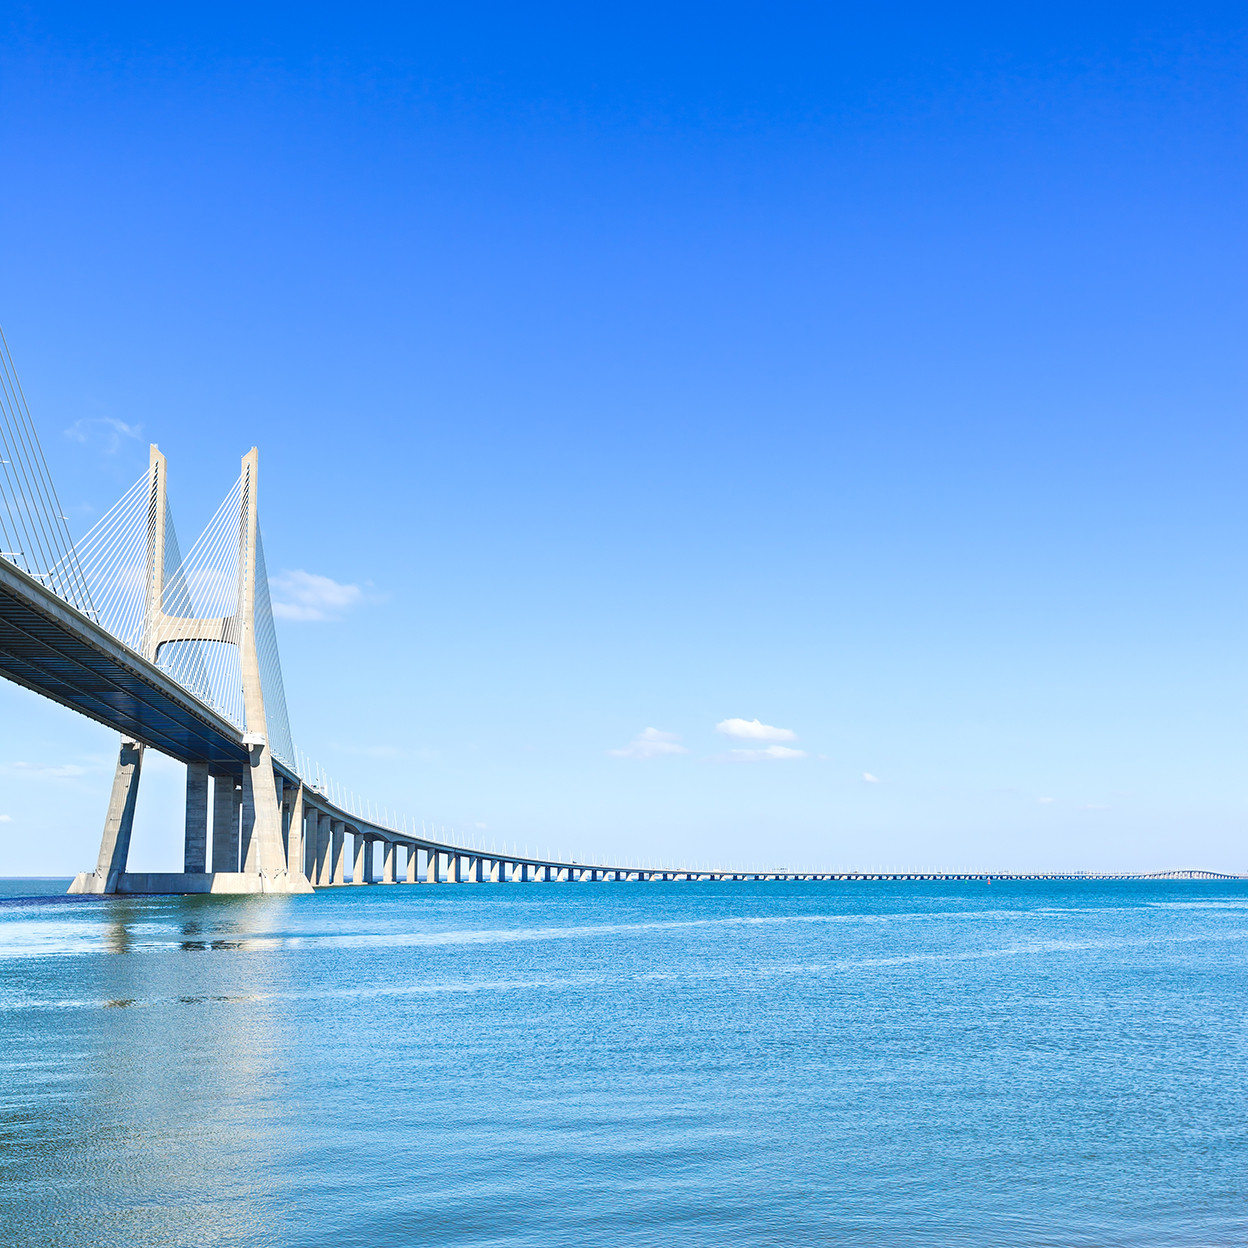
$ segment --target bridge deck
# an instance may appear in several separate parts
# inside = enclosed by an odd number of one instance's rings
[[[184,762],[196,761],[241,766],[247,758],[240,730],[183,689],[152,664],[114,638],[100,626],[8,561],[0,558],[0,672],[9,679]]]

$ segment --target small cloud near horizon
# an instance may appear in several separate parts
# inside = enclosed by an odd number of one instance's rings
[[[606,751],[609,756],[644,760],[664,755],[685,754],[690,753],[687,748],[679,744],[680,738],[677,734],[664,732],[652,727],[647,727],[625,747]]]
[[[880,783],[879,778],[870,773],[864,772],[863,775],[863,780],[870,783]]]
[[[13,822],[13,816],[6,814],[0,814],[0,823],[9,823]]]
[[[774,761],[786,761],[808,758],[806,751],[777,745],[760,749],[732,749],[726,756],[722,756],[725,761],[747,763]]]
[[[722,721],[716,725],[715,730],[721,734],[741,739],[776,741],[798,741],[798,735],[791,730],[764,724],[757,719],[749,720],[738,718],[730,718]]]
[[[301,622],[328,621],[337,619],[340,613],[353,607],[363,600],[363,594],[359,586],[354,584],[341,584],[328,577],[299,570],[283,570],[279,575],[270,579],[270,588],[273,593],[273,613],[276,618]]]

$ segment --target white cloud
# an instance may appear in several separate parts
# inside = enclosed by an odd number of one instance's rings
[[[273,592],[273,613],[277,618],[299,621],[322,621],[336,619],[338,614],[359,603],[363,597],[360,587],[353,584],[340,584],[328,577],[299,570],[285,570],[279,575],[270,579],[270,587]]]
[[[142,431],[142,425],[130,425],[113,418],[85,418],[77,421],[64,431],[64,436],[77,442],[100,446],[106,454],[113,454],[118,451],[124,439],[140,439]]]
[[[1039,804],[1046,805],[1054,803],[1056,799],[1049,797],[1040,797],[1036,799],[1038,805]]]
[[[880,783],[879,778],[869,773],[863,772],[863,780],[870,783]]]
[[[732,749],[726,757],[728,761],[748,763],[756,762],[794,760],[808,757],[805,751],[777,745],[759,749]]]
[[[798,739],[797,734],[790,730],[763,724],[757,719],[750,721],[738,718],[730,718],[716,724],[716,731],[722,734],[741,739],[776,741],[794,741]]]
[[[14,821],[11,815],[5,814],[0,814],[0,823],[10,823]]]
[[[680,737],[676,734],[661,731],[648,726],[638,736],[624,748],[606,751],[610,756],[643,760],[664,755],[685,754],[689,752],[687,748],[679,744]]]

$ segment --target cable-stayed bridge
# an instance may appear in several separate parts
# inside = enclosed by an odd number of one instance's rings
[[[374,882],[379,855],[383,882],[815,879],[1141,878],[1076,872],[1030,874],[763,870],[574,861],[456,843],[408,827],[345,798],[302,763],[292,741],[259,521],[259,454],[255,448],[242,458],[239,476],[198,540],[182,555],[169,502],[166,459],[153,444],[147,471],[77,545],[72,541],[4,340],[0,338],[0,674],[119,732],[122,738],[97,863],[74,880],[75,893],[298,893],[346,883]],[[127,861],[145,751],[151,747],[183,763],[187,770],[183,872],[132,872]],[[1168,878],[1227,878],[1207,871],[1157,873]]]
[[[259,455],[255,447],[243,457],[238,478],[198,539],[183,555],[168,494],[168,461],[153,444],[148,469],[81,541],[73,543],[7,348],[0,333],[0,650],[2,675],[120,732],[122,739],[96,867],[76,877],[71,893],[219,892],[302,892],[347,881],[349,839],[352,883],[372,882],[380,855],[382,881],[670,879],[687,868],[578,862],[444,841],[342,799],[317,775],[305,775],[292,740],[258,515]],[[151,747],[185,764],[187,771],[183,872],[130,872],[129,849],[145,751]]]

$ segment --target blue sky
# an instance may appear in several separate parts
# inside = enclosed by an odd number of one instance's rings
[[[0,199],[0,315],[74,533],[81,535],[145,468],[149,440],[169,455],[172,500],[185,549],[258,444],[267,559],[285,587],[280,636],[295,740],[343,784],[427,823],[565,852],[871,868],[1248,868],[1244,830],[1244,15],[1233,5],[687,6],[107,6],[4,6],[0,107],[7,185]],[[92,866],[116,748],[112,735],[11,686],[0,687],[0,871],[60,873]],[[135,866],[178,866],[181,769],[153,759],[145,776]],[[754,740],[716,730],[735,719],[783,733]]]

